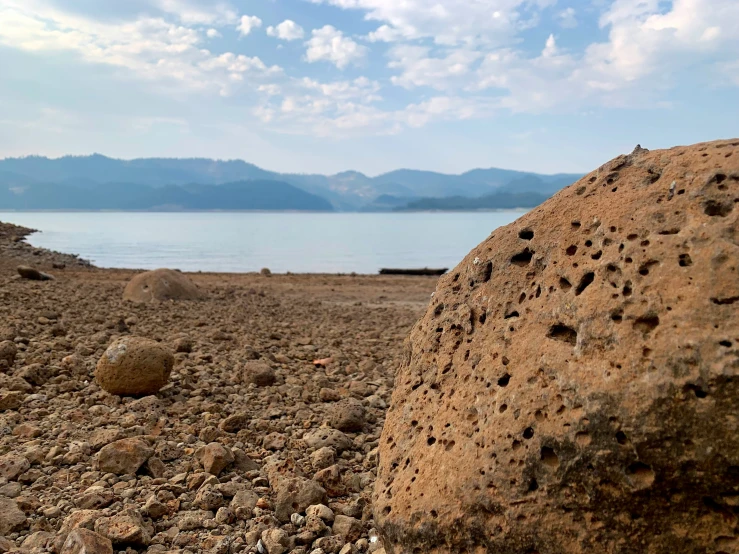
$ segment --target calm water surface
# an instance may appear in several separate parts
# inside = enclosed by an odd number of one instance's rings
[[[336,214],[308,213],[199,212],[194,213],[68,212],[0,212],[0,220],[41,230],[27,239],[33,245],[63,252],[75,253],[101,267],[152,269],[166,267],[190,271],[247,272],[269,267],[273,272],[349,273],[375,273],[382,267],[414,268],[419,267],[452,268],[474,247],[481,242],[497,227],[511,223],[525,212],[520,212]]]

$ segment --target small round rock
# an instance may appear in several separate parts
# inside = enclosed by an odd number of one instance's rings
[[[140,337],[129,336],[117,340],[110,345],[98,362],[95,374],[96,380],[101,387],[109,393],[124,396],[143,396],[155,394],[166,385],[174,365],[174,358],[172,352],[156,341]]]

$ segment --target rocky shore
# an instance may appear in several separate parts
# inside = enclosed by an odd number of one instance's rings
[[[123,291],[136,272],[99,269],[76,257],[33,248],[23,240],[32,230],[0,223],[0,552],[253,553],[354,553],[379,551],[370,502],[376,474],[378,443],[405,335],[427,306],[437,279],[428,277],[197,274],[189,276],[207,296],[206,300],[145,303],[124,302]],[[174,352],[174,367],[168,383],[158,394],[141,398],[121,397],[104,392],[93,379],[96,364],[111,343],[128,335],[152,339]],[[22,279],[16,271],[19,265],[31,266],[55,278],[47,282]],[[258,378],[265,367],[271,378]]]

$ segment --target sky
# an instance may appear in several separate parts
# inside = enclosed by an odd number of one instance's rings
[[[245,160],[274,171],[334,173],[351,169],[374,175],[401,167],[457,173],[478,167],[498,167],[541,172],[587,172],[638,144],[650,149],[739,136],[739,0],[0,0],[0,158],[36,154],[54,156],[99,153],[113,157],[204,157]]]

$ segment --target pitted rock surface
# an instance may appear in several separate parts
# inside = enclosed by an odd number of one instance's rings
[[[174,365],[174,358],[171,351],[155,341],[140,337],[126,336],[113,342],[98,361],[95,376],[96,380],[102,388],[111,394],[133,396],[140,396],[156,394],[167,383]]]
[[[639,148],[602,166],[509,226],[498,229],[440,281],[426,314],[410,333],[382,436],[373,510],[388,553],[495,552],[501,554],[724,552],[737,548],[739,501],[739,272],[739,139],[652,152]]]
[[[200,300],[205,297],[204,293],[185,275],[181,272],[169,269],[159,269],[139,274],[132,278],[124,290],[123,299],[141,303],[156,301],[179,300]]]

